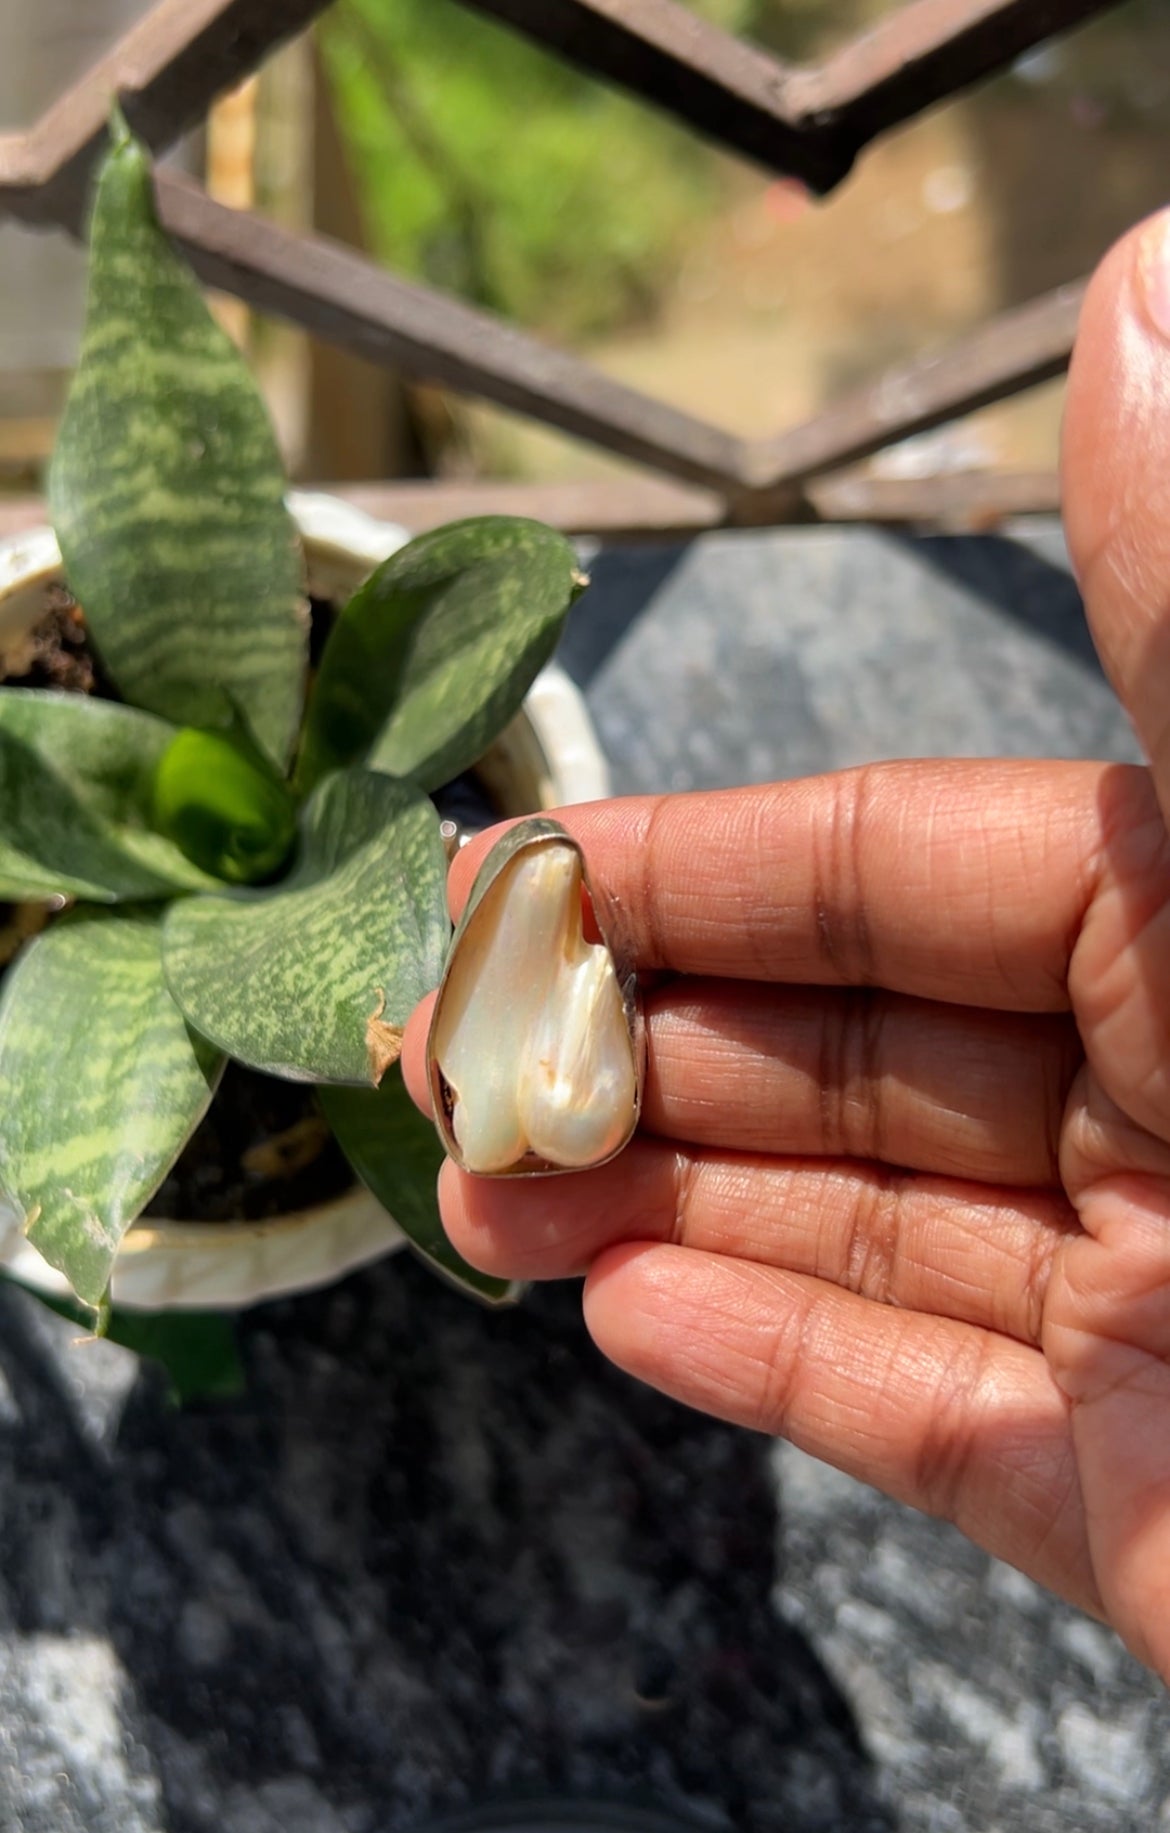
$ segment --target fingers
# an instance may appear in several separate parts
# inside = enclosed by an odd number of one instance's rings
[[[438,1184],[444,1225],[457,1250],[483,1271],[519,1280],[556,1278],[584,1272],[607,1249],[633,1241],[667,1243],[816,1277],[881,1303],[947,1316],[1033,1343],[1037,1338],[1053,1254],[1076,1222],[1064,1197],[1053,1192],[989,1191],[976,1184],[906,1175],[848,1161],[776,1160],[731,1153],[688,1154],[661,1141],[639,1136],[616,1161],[591,1172],[548,1179],[500,1180],[472,1178],[445,1164]]]
[[[1170,212],[1163,212],[1137,227],[1110,252],[1091,282],[1082,313],[1069,381],[1062,456],[1064,516],[1070,550],[1082,584],[1088,616],[1104,665],[1133,719],[1156,774],[1163,811],[1170,809]]]
[[[1060,1123],[1082,1057],[1076,1030],[1065,1016],[1016,1015],[940,1006],[881,992],[759,987],[731,981],[678,980],[649,993],[645,1003],[647,1052],[642,1128],[650,1133],[698,1146],[777,1155],[849,1157],[942,1175],[1016,1186],[1056,1184]],[[431,1108],[422,1059],[431,1000],[411,1020],[402,1057],[408,1088],[425,1113]]]
[[[638,1247],[608,1253],[590,1273],[585,1297],[587,1323],[600,1349],[626,1370],[686,1403],[756,1429],[779,1434],[813,1454],[917,1507],[952,1520],[967,1536],[1090,1611],[1101,1611],[1090,1567],[1065,1403],[1038,1352],[962,1324],[880,1308],[813,1278],[673,1247]]]
[[[1126,1173],[1103,1178],[1082,1197],[1080,1210],[1084,1231],[1069,1239],[1054,1263],[1043,1342],[1057,1381],[1072,1406],[1072,1435],[1079,1455],[1090,1545],[1110,1620],[1138,1656],[1170,1678],[1170,1446],[1164,1426],[1170,1404],[1170,1186],[1165,1177]]]
[[[648,1132],[700,1146],[777,1154],[849,1157],[997,1184],[1040,1185],[1057,1183],[1058,1142],[1066,1100],[1081,1060],[1079,1040],[1070,1019],[941,1006],[882,992],[760,987],[732,981],[678,980],[653,991],[646,999],[648,1054],[643,1122]]]
[[[412,1013],[405,1028],[400,1062],[407,1090],[416,1106],[428,1117],[432,1114],[432,1101],[426,1073],[425,1058],[425,1047],[437,993],[431,993],[422,999]]]
[[[968,1005],[1035,1011],[1064,1010],[1067,958],[1091,893],[1100,840],[1099,794],[1103,774],[1128,775],[1117,765],[953,762],[885,765],[771,786],[673,797],[635,798],[566,809],[558,816],[583,846],[617,946],[641,967],[760,981],[868,985]],[[463,851],[452,868],[451,901],[458,911],[491,838],[486,835]]]
[[[1063,451],[1064,512],[1067,535],[1097,647],[1151,760],[1157,801],[1150,795],[1146,820],[1105,821],[1105,888],[1079,938],[1070,974],[1087,1055],[1123,1122],[1115,1137],[1118,1163],[1129,1157],[1126,1123],[1135,1122],[1164,1140],[1170,1139],[1170,855],[1165,822],[1170,806],[1170,213],[1163,212],[1140,225],[1113,249],[1093,278],[1085,301],[1069,380]]]

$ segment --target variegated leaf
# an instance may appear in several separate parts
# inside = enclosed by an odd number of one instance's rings
[[[263,402],[239,351],[210,315],[197,284],[157,224],[148,155],[119,125],[101,173],[92,221],[87,316],[81,355],[48,474],[50,508],[69,579],[105,665],[125,700],[184,725],[213,728],[243,717],[256,743],[279,769],[288,764],[303,704],[307,633],[299,540],[283,501],[283,470]]]
[[[445,897],[445,859],[434,807],[416,788],[369,771],[349,770],[327,777],[303,808],[299,861],[287,880],[272,889],[186,899],[172,905],[165,927],[164,966],[173,994],[194,1026],[237,1060],[268,1073],[302,1080],[373,1083],[384,1065],[387,1035],[406,1021],[415,1002],[438,981],[449,928]]]
[[[162,1180],[207,1107],[223,1064],[217,1050],[192,1033],[166,987],[161,968],[159,912],[142,907],[70,912],[36,939],[6,974],[0,1004],[0,1187],[22,1218],[29,1240],[68,1280],[86,1305],[101,1303],[121,1237]]]
[[[175,732],[166,722],[132,708],[83,696],[0,688],[0,898],[37,899],[60,895],[102,902],[155,899],[181,890],[215,886],[218,882],[195,867],[173,843],[154,830],[154,773]]]
[[[298,785],[307,789],[331,768],[358,762],[434,789],[474,763],[517,710],[535,675],[554,650],[572,600],[584,586],[571,546],[558,534],[533,520],[482,516],[419,536],[383,563],[342,611],[328,639],[311,698],[297,774]]]

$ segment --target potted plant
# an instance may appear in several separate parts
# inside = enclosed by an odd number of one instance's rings
[[[34,915],[0,986],[0,1220],[8,1271],[124,1339],[146,1340],[132,1307],[235,1303],[324,1278],[391,1246],[399,1229],[436,1268],[489,1300],[506,1293],[461,1264],[442,1236],[432,1187],[442,1148],[405,1096],[395,1062],[399,1031],[418,997],[437,982],[449,935],[440,818],[430,795],[477,763],[497,740],[496,779],[529,776],[528,789],[496,799],[501,813],[543,802],[539,714],[523,723],[524,695],[552,652],[582,580],[569,544],[539,523],[484,517],[430,533],[392,552],[328,620],[309,621],[304,546],[322,573],[366,570],[360,540],[321,529],[321,504],[302,499],[291,514],[271,429],[250,374],[156,222],[148,156],[116,116],[97,188],[91,232],[90,293],[82,354],[50,469],[48,498],[69,592],[64,617],[83,636],[90,692],[62,691],[10,659],[35,622],[57,556],[48,537],[28,539],[0,573],[0,654],[9,646],[8,679],[0,688],[0,898]],[[297,1155],[329,1132],[365,1186],[276,1225],[140,1220],[226,1104],[257,1082],[302,1106],[271,1147]],[[552,785],[552,795],[604,789],[598,778]]]

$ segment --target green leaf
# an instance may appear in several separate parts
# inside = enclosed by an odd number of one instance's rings
[[[190,1401],[235,1398],[245,1391],[246,1383],[237,1345],[235,1322],[224,1314],[177,1311],[141,1312],[112,1307],[103,1334],[110,1340],[143,1357],[160,1363],[166,1373],[171,1396],[179,1405]]]
[[[328,639],[309,705],[297,781],[306,790],[332,769],[358,762],[434,789],[473,764],[519,708],[528,687],[556,646],[571,602],[583,585],[571,546],[559,535],[537,522],[519,518],[484,517],[456,523],[413,540],[382,564],[341,612]]]
[[[160,966],[160,913],[140,908],[72,912],[35,939],[5,977],[0,1009],[0,1086],[6,1093],[0,1120],[0,1186],[22,1216],[28,1238],[49,1263],[60,1270],[86,1304],[100,1304],[121,1237],[159,1184],[208,1106],[222,1066],[216,1050],[191,1032],[167,990]]]
[[[155,815],[159,826],[192,861],[231,883],[256,883],[270,876],[286,861],[296,833],[296,809],[290,792],[258,755],[249,756],[231,736],[186,728],[175,735],[159,763],[155,781]]]
[[[352,770],[329,777],[315,790],[302,811],[301,852],[294,870],[279,887],[183,900],[169,911],[164,934],[164,966],[173,994],[194,1027],[239,1061],[267,1073],[303,1080],[369,1083],[377,1079],[370,1055],[378,1024],[402,1026],[417,1000],[437,983],[449,930],[445,897],[446,864],[433,805],[414,787],[368,771]]]
[[[122,131],[103,164],[92,221],[87,316],[82,351],[49,470],[49,507],[71,583],[102,659],[124,699],[184,726],[227,726],[238,707],[260,749],[281,770],[288,764],[302,709],[307,636],[299,543],[283,499],[285,485],[276,444],[261,397],[237,348],[210,316],[197,285],[157,224],[147,152]]]
[[[152,899],[216,884],[168,840],[153,830],[154,771],[174,735],[172,727],[152,716],[115,703],[74,695],[4,688],[0,692],[0,897],[33,899],[61,895],[99,901]]]
[[[49,1309],[84,1329],[161,1365],[166,1374],[170,1398],[179,1405],[194,1401],[236,1398],[245,1391],[246,1382],[238,1351],[234,1319],[223,1314],[181,1311],[151,1312],[108,1307],[96,1325],[93,1311],[80,1303],[38,1291],[34,1295]],[[22,1284],[5,1275],[14,1284]]]
[[[355,1172],[398,1223],[419,1255],[449,1282],[489,1304],[498,1305],[516,1296],[514,1284],[478,1272],[458,1255],[443,1231],[436,1194],[436,1180],[445,1155],[434,1127],[415,1106],[406,1091],[398,1065],[389,1070],[376,1090],[323,1086],[318,1092],[325,1115]]]

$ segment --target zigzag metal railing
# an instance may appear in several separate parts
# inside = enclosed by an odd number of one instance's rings
[[[846,175],[859,151],[877,136],[1007,65],[1038,42],[1106,9],[1117,0],[914,0],[815,65],[791,66],[724,33],[673,0],[462,0],[463,4],[494,16],[602,77],[622,85],[732,149],[772,169],[799,177],[814,190],[826,193]]]
[[[206,281],[374,360],[521,412],[636,461],[670,480],[592,492],[593,513],[605,526],[629,528],[788,520],[813,514],[908,515],[915,493],[835,482],[828,475],[895,442],[1061,373],[1069,358],[1083,286],[1067,286],[1002,316],[939,355],[916,359],[777,437],[748,441],[654,400],[492,316],[392,274],[328,239],[289,232],[261,218],[218,205],[197,186],[164,170],[156,181],[161,218]],[[942,98],[1002,67],[1039,40],[1105,9],[1117,0],[917,0],[816,66],[789,67],[711,27],[673,0],[463,0],[677,115],[727,146],[824,191],[840,180],[863,144]],[[134,128],[160,150],[202,117],[214,96],[250,72],[272,48],[307,25],[328,0],[163,0],[26,133],[0,135],[0,214],[80,230],[91,168],[102,143],[110,97],[117,92]],[[996,504],[1049,506],[1052,479],[996,483],[992,476],[949,491],[953,513],[992,514]],[[559,520],[584,528],[586,493],[579,516],[563,503]]]

